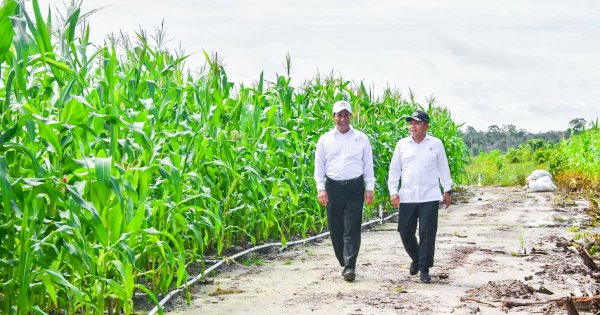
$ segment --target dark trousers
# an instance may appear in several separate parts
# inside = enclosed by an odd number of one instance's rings
[[[418,264],[420,270],[427,270],[433,266],[435,246],[435,241],[438,223],[438,217],[439,201],[431,201],[433,202],[413,203],[400,203],[398,228],[405,250],[414,262]],[[419,242],[415,235],[418,221],[419,229]]]
[[[362,211],[364,203],[364,196],[365,190],[363,176],[355,179],[346,181],[335,181],[327,178],[325,187],[328,195],[327,214],[330,233],[336,257],[341,267],[355,268],[357,258],[360,247],[361,239],[361,233]]]

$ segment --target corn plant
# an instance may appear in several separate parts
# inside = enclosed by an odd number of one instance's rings
[[[32,14],[24,10],[23,2],[5,0],[0,11],[0,311],[9,314],[48,313],[52,312],[101,314],[114,312],[135,313],[134,295],[143,294],[156,304],[158,297],[187,282],[188,268],[208,255],[223,255],[234,247],[319,233],[327,226],[325,210],[318,205],[312,174],[315,144],[320,135],[333,127],[331,107],[336,100],[347,99],[356,108],[352,124],[369,135],[374,149],[378,196],[376,204],[387,204],[386,180],[387,168],[396,141],[408,132],[401,116],[423,107],[390,88],[378,97],[361,82],[356,84],[338,77],[316,77],[295,88],[289,71],[269,82],[261,75],[252,87],[231,83],[217,55],[205,53],[206,69],[196,76],[185,70],[186,55],[171,53],[162,46],[163,31],[154,36],[138,31],[134,42],[124,38],[95,45],[89,41],[90,28],[75,2],[58,18],[41,10],[37,0],[32,0]],[[448,111],[431,103],[427,107],[433,119],[432,132],[445,142],[455,180],[460,183],[467,153]],[[365,217],[374,216],[372,208],[366,208]]]
[[[597,218],[600,211],[600,130],[597,120],[591,124],[590,128],[566,140],[561,141],[551,163],[552,171],[555,175],[558,186],[569,191],[574,191],[582,193],[589,202],[589,207]]]

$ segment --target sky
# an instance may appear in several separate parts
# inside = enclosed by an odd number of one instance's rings
[[[589,122],[600,116],[600,1],[510,0],[503,1],[471,0],[434,1],[382,0],[372,1],[308,0],[296,1],[274,0],[249,1],[245,0],[197,1],[187,0],[156,1],[138,0],[82,0],[82,12],[103,8],[89,17],[92,41],[102,43],[107,34],[123,31],[131,35],[140,28],[150,32],[164,21],[172,50],[180,46],[190,56],[186,64],[195,69],[204,63],[203,50],[218,54],[223,61],[230,81],[249,83],[255,82],[263,70],[267,79],[274,79],[276,73],[283,74],[286,53],[290,55],[292,84],[298,86],[315,75],[335,73],[348,80],[373,86],[376,94],[381,95],[385,86],[397,88],[406,96],[411,89],[415,94],[417,102],[423,104],[433,95],[439,104],[447,107],[455,121],[485,131],[491,124],[500,126],[511,124],[531,132],[567,129],[572,118],[584,118]],[[63,0],[55,1],[39,1],[43,8],[64,8]]]

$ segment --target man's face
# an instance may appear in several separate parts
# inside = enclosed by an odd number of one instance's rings
[[[428,129],[429,124],[425,122],[421,122],[414,120],[410,120],[409,131],[410,135],[415,139],[423,139]]]
[[[347,110],[343,110],[339,112],[334,114],[334,120],[336,124],[337,128],[339,132],[344,133],[348,131],[350,127],[349,121],[350,122],[351,115]]]

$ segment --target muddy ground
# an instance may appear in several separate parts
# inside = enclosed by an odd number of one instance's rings
[[[355,282],[349,283],[343,280],[329,239],[280,251],[272,251],[258,257],[262,265],[247,266],[231,263],[209,277],[209,283],[191,287],[191,305],[187,303],[183,294],[167,303],[168,314],[449,314],[567,314],[565,308],[553,303],[508,308],[502,304],[507,301],[532,302],[563,298],[576,291],[595,293],[600,287],[594,280],[578,255],[557,244],[574,238],[568,227],[577,222],[585,224],[589,219],[585,213],[587,202],[578,201],[567,204],[556,201],[554,193],[529,193],[519,188],[489,187],[468,187],[466,192],[448,210],[441,209],[434,267],[430,270],[432,284],[420,283],[418,276],[409,276],[410,261],[402,246],[394,222],[376,226],[363,232]],[[580,311],[582,315],[593,311]]]

